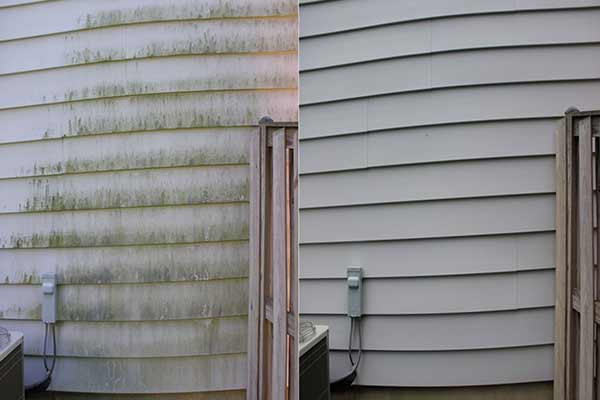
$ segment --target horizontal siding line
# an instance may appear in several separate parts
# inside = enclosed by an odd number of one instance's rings
[[[114,248],[137,247],[157,247],[180,246],[188,246],[216,244],[230,244],[228,243],[237,244],[248,243],[248,239],[231,239],[229,240],[215,240],[195,241],[171,243],[147,243],[125,244],[102,245],[94,246],[73,246],[51,247],[11,247],[13,248],[5,247],[0,247],[0,252],[5,251],[38,251],[57,250],[80,249],[103,249]]]
[[[416,18],[412,19],[370,25],[330,32],[325,32],[316,34],[304,35],[300,34],[300,39],[308,39],[329,36],[351,32],[354,32],[389,26],[394,26],[429,21],[467,17],[471,17],[497,15],[518,14],[523,13],[557,12],[575,11],[580,10],[599,9],[600,6],[583,6],[585,7],[543,8],[519,8],[503,10],[489,11],[443,15]],[[310,4],[300,4],[300,8],[310,6]],[[338,0],[322,0],[325,2]]]
[[[132,356],[118,356],[114,355],[108,356],[95,355],[91,356],[74,354],[70,355],[62,355],[58,352],[56,358],[59,359],[87,359],[110,360],[112,359],[117,360],[137,360],[160,359],[170,359],[177,358],[175,359],[187,358],[214,357],[234,355],[246,355],[248,352],[237,352],[216,352],[201,354],[188,354],[166,355],[160,356],[152,355],[144,356],[146,355]],[[38,358],[42,358],[41,354],[27,352],[23,352],[25,357]]]
[[[454,197],[445,197],[417,200],[394,201],[380,202],[374,202],[354,204],[331,205],[325,206],[319,206],[301,207],[300,210],[317,210],[328,209],[351,208],[357,208],[381,205],[402,204],[429,203],[459,200],[480,199],[491,199],[498,198],[517,197],[540,196],[551,195],[555,194],[555,191],[542,191],[540,192],[534,192],[512,193],[504,194],[482,195],[476,196]]]
[[[71,320],[66,320],[58,319],[56,323],[122,323],[120,324],[129,323],[150,323],[187,321],[208,320],[216,318],[231,318],[248,317],[247,313],[242,314],[229,314],[216,317],[217,316],[211,316],[192,318],[168,318],[164,319],[142,320],[137,319],[123,320],[119,319],[101,320],[83,320],[79,319]],[[22,318],[24,319],[7,318],[7,320],[18,321],[42,322],[42,319],[38,319]],[[0,325],[3,320],[4,319],[0,318]]]
[[[374,58],[366,60],[357,61],[304,69],[299,69],[299,73],[307,73],[315,71],[327,70],[339,68],[372,63],[386,61],[418,57],[453,53],[472,52],[479,52],[489,50],[516,49],[524,48],[553,47],[561,47],[578,46],[599,44],[599,41],[581,41],[583,42],[563,43],[543,43],[519,45],[478,46],[425,52],[419,53],[413,53],[395,56]]]
[[[446,126],[487,123],[502,122],[534,121],[555,120],[564,116],[564,114],[559,115],[545,116],[536,117],[510,118],[505,118],[470,120],[457,121],[426,124],[405,126],[393,127],[381,129],[375,129],[345,133],[335,133],[306,138],[299,137],[300,142],[314,141],[331,138],[337,138],[362,135],[372,133],[379,133],[409,129]],[[300,106],[300,111],[302,110],[303,106]]]
[[[4,43],[21,41],[31,39],[42,38],[60,35],[76,33],[87,31],[93,31],[103,29],[112,29],[124,26],[145,25],[151,25],[165,23],[205,22],[218,21],[234,21],[263,20],[273,20],[294,19],[298,17],[297,13],[288,15],[266,16],[250,16],[228,17],[191,18],[174,19],[154,20],[131,22],[99,26],[54,32],[43,34],[0,40],[0,45]],[[34,5],[37,3],[31,3],[30,5]]]
[[[261,56],[284,55],[292,55],[297,54],[298,50],[280,50],[276,51],[263,51],[241,52],[189,53],[184,54],[178,53],[167,55],[160,55],[139,57],[118,59],[106,60],[69,64],[65,64],[60,66],[32,69],[6,73],[0,73],[0,78],[8,76],[21,75],[44,71],[59,70],[87,66],[92,66],[100,64],[115,63],[122,63],[140,61],[151,59],[157,59],[181,57],[219,57],[223,56],[227,57],[244,56]]]
[[[89,286],[97,287],[108,286],[125,286],[162,285],[160,284],[171,285],[175,285],[183,283],[201,283],[218,282],[234,280],[248,280],[248,274],[244,275],[211,278],[190,279],[151,281],[129,281],[99,282],[65,283],[57,282],[58,287],[76,286],[74,287]],[[5,283],[0,281],[0,288],[11,286],[12,287],[37,286],[41,286],[41,283]]]
[[[515,160],[539,158],[554,158],[556,153],[539,153],[537,154],[528,154],[497,156],[492,156],[472,157],[457,159],[448,159],[421,161],[417,161],[405,163],[396,163],[384,164],[368,165],[364,167],[356,167],[333,170],[314,171],[306,172],[300,172],[299,176],[314,176],[336,174],[340,174],[348,172],[358,172],[372,170],[393,169],[395,168],[419,166],[458,163],[475,163],[481,161],[508,160]],[[15,179],[13,178],[0,178],[0,182],[3,179]]]
[[[249,163],[239,163],[233,162],[231,163],[199,164],[189,165],[191,164],[177,164],[162,166],[141,167],[122,169],[106,169],[82,171],[66,171],[58,173],[52,173],[41,175],[26,175],[10,177],[0,177],[0,183],[4,181],[12,181],[34,179],[56,178],[65,176],[66,177],[70,176],[102,174],[112,173],[117,174],[125,174],[131,172],[138,172],[155,171],[179,169],[209,169],[226,168],[245,167],[249,166]]]
[[[167,320],[149,320],[145,321],[131,320],[120,321],[108,320],[88,320],[90,321],[78,320],[70,321],[66,320],[61,323],[69,325],[84,325],[88,324],[105,325],[128,324],[138,324],[142,323],[147,324],[155,324],[168,323],[173,321]],[[173,320],[177,322],[194,321],[212,319],[224,320],[225,319],[243,319],[247,318],[248,314],[242,314],[236,315],[232,314],[228,315],[210,317],[184,318]],[[31,322],[42,324],[44,322],[40,319],[29,319],[25,318],[21,319],[9,318],[0,318],[0,321],[5,321],[14,323]]]
[[[1,6],[0,5],[0,10],[4,9],[21,7],[24,6],[29,6],[35,4],[45,3],[52,2],[57,2],[61,0],[39,0],[37,1],[29,1]]]
[[[481,314],[489,314],[510,313],[515,310],[487,310],[483,311],[440,313],[434,315],[439,316],[443,316],[445,315],[454,317],[462,314],[466,315]],[[407,316],[412,317],[418,316],[429,317],[431,314],[407,314],[409,315],[402,314],[398,315],[382,314],[368,314],[365,318],[373,317],[384,318],[391,318]],[[342,316],[347,317],[347,313],[324,313],[320,314],[310,313],[300,313],[300,318],[313,316],[321,318],[332,317],[337,317]],[[540,310],[554,309],[554,305],[550,306],[538,306],[530,307],[526,308],[527,311]],[[6,319],[12,321],[24,321],[22,320]]]
[[[491,350],[514,349],[534,347],[554,345],[554,340],[549,341],[538,341],[527,344],[499,345],[496,346],[492,345],[480,345],[469,347],[459,347],[439,349],[429,349],[425,348],[417,349],[371,349],[373,348],[366,349],[362,349],[363,352],[382,353],[437,353],[479,351]],[[329,350],[333,352],[342,351],[347,351],[347,349],[338,347],[331,347],[331,344]]]
[[[433,202],[454,200],[485,199],[498,198],[513,197],[537,195],[551,195],[555,194],[555,191],[529,191],[531,192],[523,191],[524,192],[514,193],[496,194],[488,195],[443,197],[426,199],[408,200],[400,200],[380,201],[333,205],[319,206],[310,206],[300,207],[300,211],[305,210],[315,210],[334,209],[355,207],[400,204],[429,203]],[[5,214],[0,213],[0,216]]]
[[[400,275],[370,276],[366,274],[363,274],[363,280],[388,280],[392,279],[397,280],[403,280],[429,278],[467,277],[493,275],[503,275],[519,273],[524,273],[538,271],[554,270],[555,266],[539,266],[539,267],[520,269],[522,268],[518,268],[511,270],[476,272],[445,273],[439,274],[412,275],[406,276]],[[299,281],[342,281],[347,279],[344,277],[332,277],[328,276],[318,277],[304,277],[300,274]]]
[[[496,347],[478,347],[468,348],[446,349],[441,349],[429,350],[425,349],[421,350],[371,350],[373,349],[366,350],[362,349],[363,353],[437,353],[460,352],[469,352],[476,351],[497,350],[508,349],[529,348],[546,347],[554,345],[554,341],[551,341],[553,342],[535,344],[515,345],[507,345]],[[330,352],[347,352],[347,349],[330,349]]]
[[[337,0],[299,0],[299,6],[302,7],[308,5],[319,3],[332,2]]]
[[[456,238],[484,237],[503,236],[513,234],[543,233],[552,232],[556,230],[554,229],[534,229],[530,230],[511,231],[491,233],[477,234],[452,235],[409,238],[404,238],[365,240],[346,240],[336,241],[300,242],[298,246],[307,245],[324,245],[331,244],[354,243],[388,242],[395,242],[417,240],[445,239]]]
[[[308,103],[301,103],[299,107],[308,107],[336,103],[343,103],[348,101],[369,99],[389,96],[429,92],[434,92],[438,90],[447,90],[467,88],[476,88],[495,87],[511,85],[516,86],[520,86],[544,84],[577,83],[581,83],[588,82],[592,83],[596,82],[600,82],[600,70],[597,78],[592,78],[557,79],[545,80],[517,81],[508,81],[488,83],[465,84],[461,85],[433,86],[435,87],[386,92],[368,95],[348,97],[335,100],[327,100]]]
[[[153,208],[157,209],[164,208],[176,208],[191,207],[195,208],[204,206],[209,207],[224,205],[236,205],[249,204],[249,200],[244,201],[223,201],[217,202],[195,203],[166,204],[156,205],[142,205],[119,207],[95,208],[80,208],[72,209],[50,210],[41,210],[10,212],[0,212],[0,221],[3,216],[16,215],[22,215],[43,214],[54,213],[58,214],[63,213],[74,213],[96,211],[106,211],[144,209]]]
[[[93,138],[108,136],[129,135],[133,134],[142,135],[146,133],[167,132],[175,131],[173,132],[186,131],[190,132],[192,131],[203,130],[207,131],[214,130],[224,130],[241,129],[239,130],[258,128],[258,120],[256,125],[229,125],[188,127],[174,128],[164,128],[140,130],[119,131],[92,133],[88,133],[70,136],[54,137],[41,138],[37,139],[4,142],[0,142],[0,147],[10,145],[15,145],[53,141],[76,140],[80,138],[84,138],[95,137]]]
[[[57,355],[57,358],[68,359],[68,358],[79,359],[168,359],[197,358],[213,358],[221,356],[236,355],[246,355],[248,352],[232,352],[228,353],[205,354],[195,355],[188,355],[166,356],[151,356],[143,357],[145,356],[137,357],[115,357],[113,356],[109,357],[87,356],[63,356]],[[26,356],[34,358],[41,358],[43,355],[30,355],[26,354]]]
[[[388,318],[399,317],[414,317],[421,316],[425,317],[436,316],[448,316],[469,315],[480,314],[501,313],[505,313],[524,310],[554,309],[554,305],[546,305],[542,306],[521,307],[485,310],[464,311],[450,312],[406,313],[386,314],[372,313],[366,314],[363,312],[363,318],[374,317],[384,317]],[[301,320],[303,315],[310,315],[322,317],[329,316],[347,316],[346,313],[333,314],[329,312],[321,314],[315,314],[314,312],[304,313],[300,312],[300,318]]]
[[[24,109],[30,109],[51,106],[88,102],[97,102],[108,99],[112,100],[117,99],[144,97],[149,97],[170,96],[180,94],[202,94],[206,95],[213,94],[255,93],[288,91],[297,90],[297,87],[280,87],[276,88],[263,88],[241,89],[195,90],[184,91],[164,92],[120,95],[83,99],[61,101],[37,104],[31,105],[0,108],[0,112]]]

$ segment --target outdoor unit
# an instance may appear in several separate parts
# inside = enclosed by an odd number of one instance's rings
[[[301,342],[299,352],[300,357],[299,364],[299,396],[300,400],[330,400],[329,379],[329,351],[328,326],[315,325],[312,336]]]
[[[23,343],[23,334],[16,332],[9,332],[0,327],[0,392],[2,400],[24,400]]]

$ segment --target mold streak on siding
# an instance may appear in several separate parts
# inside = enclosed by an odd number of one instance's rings
[[[346,356],[349,323],[346,313],[345,273],[348,266],[364,267],[363,359],[356,384],[370,386],[459,386],[552,381],[554,278],[554,135],[556,123],[570,105],[583,110],[600,108],[600,2],[596,0],[558,2],[541,0],[474,2],[372,0],[366,7],[360,0],[300,2],[301,121],[300,198],[300,298],[303,317],[331,326],[332,377],[339,377],[351,367]]]
[[[26,374],[29,382],[41,375],[43,326],[40,320],[40,274],[49,271],[58,273],[57,365],[50,390],[58,391],[57,398],[139,399],[157,395],[161,398],[239,400],[244,397],[246,379],[249,182],[249,142],[261,117],[268,115],[276,120],[297,121],[297,3],[289,0],[125,0],[120,2],[64,0],[0,0],[0,223],[0,325],[26,333]]]

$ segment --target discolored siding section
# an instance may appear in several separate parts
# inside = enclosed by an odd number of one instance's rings
[[[41,374],[43,325],[40,321],[40,273],[54,270],[59,278],[57,340],[58,361],[50,390],[61,392],[58,398],[141,399],[153,394],[175,399],[243,399],[246,380],[249,158],[248,143],[260,118],[266,115],[281,121],[297,121],[297,5],[290,0],[128,0],[119,2],[62,0],[1,0],[0,5],[0,287],[0,325],[25,332],[26,369],[30,380]]]
[[[600,108],[600,1],[506,0],[487,2],[433,0],[429,1],[359,0],[305,0],[300,6],[301,191],[300,238],[301,310],[305,318],[331,326],[332,376],[339,377],[350,368],[346,354],[349,323],[346,313],[346,266],[359,265],[364,268],[363,360],[356,383],[371,386],[466,386],[551,381],[553,374],[554,234],[554,134],[557,120],[570,105],[584,110]]]

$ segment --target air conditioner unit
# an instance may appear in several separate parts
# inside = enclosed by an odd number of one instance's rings
[[[23,335],[18,332],[10,331],[0,335],[0,390],[2,400],[24,400],[24,380],[23,351]]]
[[[320,325],[315,325],[313,335],[300,344],[299,353],[299,396],[300,400],[330,400],[329,379],[329,350],[328,327]]]

